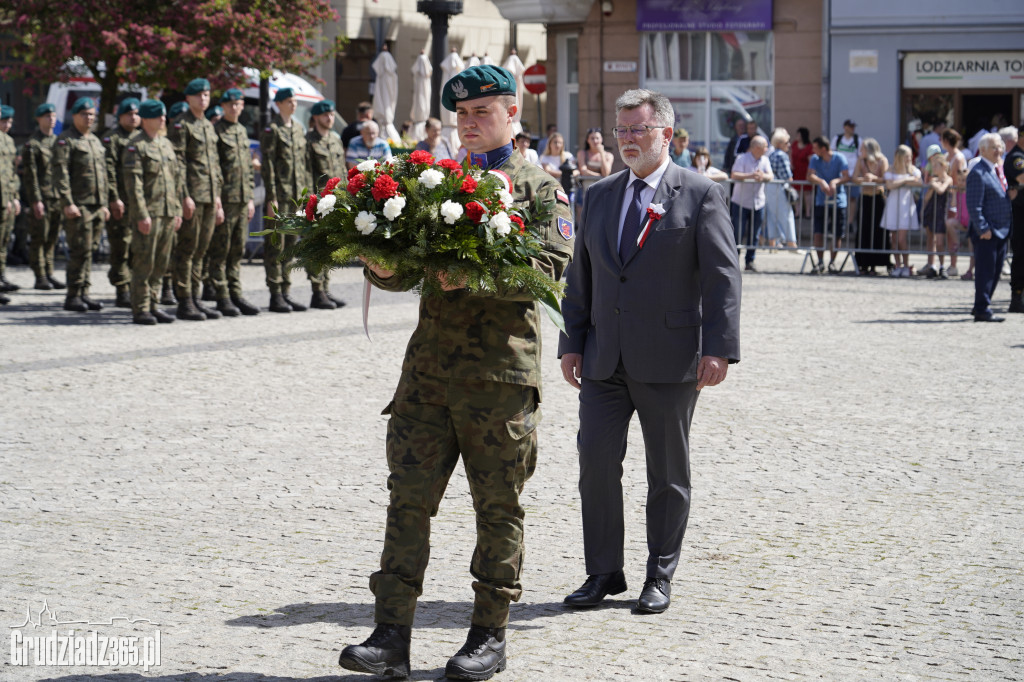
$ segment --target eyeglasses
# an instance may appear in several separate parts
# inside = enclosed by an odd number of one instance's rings
[[[628,127],[620,126],[616,126],[611,130],[616,138],[624,138],[628,136],[638,137],[646,135],[649,131],[663,128],[664,126],[634,125]]]

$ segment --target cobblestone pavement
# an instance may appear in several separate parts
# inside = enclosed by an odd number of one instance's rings
[[[1024,316],[1000,324],[972,324],[970,282],[798,275],[798,256],[762,254],[761,273],[744,277],[743,362],[731,368],[726,383],[704,392],[693,425],[694,505],[668,613],[642,616],[630,610],[644,578],[644,477],[640,439],[633,436],[626,459],[628,592],[587,613],[564,611],[560,601],[584,579],[575,456],[576,395],[558,376],[553,327],[545,328],[545,397],[539,468],[526,487],[527,547],[524,601],[513,606],[509,668],[495,680],[1009,680],[1022,678],[1024,443]],[[343,309],[152,327],[133,326],[128,312],[62,313],[60,292],[19,291],[0,313],[0,621],[6,634],[1,680],[144,680],[363,680],[336,666],[340,646],[364,639],[373,625],[368,576],[377,566],[386,507],[383,416],[417,312],[414,296],[373,293],[370,342],[361,333],[358,269],[337,273],[334,289],[351,303]],[[413,636],[413,680],[440,679],[445,661],[463,642],[471,608],[472,509],[463,473],[456,473],[434,525],[433,554]],[[60,620],[111,624],[59,626],[79,634],[161,636],[159,667],[13,666],[13,637],[50,635],[53,627],[12,627],[37,618],[44,601]],[[244,267],[247,296],[266,306],[261,266]],[[26,268],[12,268],[8,276],[25,287],[33,282]],[[1006,310],[1006,283],[997,292],[997,309]],[[113,291],[103,281],[98,298],[112,303]]]

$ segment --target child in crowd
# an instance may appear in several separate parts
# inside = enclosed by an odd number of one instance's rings
[[[945,266],[945,254],[947,243],[947,226],[946,221],[954,191],[951,191],[953,182],[952,178],[948,173],[948,164],[945,153],[939,145],[930,145],[928,149],[928,179],[923,199],[922,219],[927,235],[927,247],[929,251],[938,254],[939,268],[937,274],[930,262],[925,273],[928,277],[948,278]],[[952,250],[954,244],[958,244],[958,236],[955,231],[948,242]]]
[[[881,226],[890,232],[895,258],[896,266],[891,275],[895,277],[909,277],[913,274],[909,262],[908,243],[909,231],[920,229],[913,188],[922,186],[920,171],[912,164],[912,150],[905,145],[899,145],[895,153],[892,168],[884,174],[886,188],[890,193],[883,216]]]

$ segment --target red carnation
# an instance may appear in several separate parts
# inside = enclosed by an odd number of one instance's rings
[[[415,164],[425,164],[432,165],[435,161],[434,156],[429,152],[425,150],[415,150],[410,155],[409,162]]]
[[[465,205],[465,214],[475,223],[479,223],[481,219],[486,212],[486,208],[480,203],[472,200]]]
[[[337,177],[333,177],[328,180],[326,184],[324,189],[321,194],[321,197],[327,196],[328,194],[332,193],[335,188],[341,183],[341,179]]]
[[[358,168],[355,166],[348,170],[347,176],[350,181],[357,173],[358,175],[360,172]]]
[[[468,194],[472,194],[476,190],[478,185],[477,181],[470,176],[471,175],[466,175],[462,183],[461,187],[461,191]]]
[[[525,234],[525,230],[526,231],[524,222],[522,218],[516,215],[510,215],[511,221],[518,226],[520,234]]]
[[[347,191],[354,196],[366,185],[366,177],[361,173],[357,173],[353,175],[350,175],[347,187]]]
[[[315,210],[317,206],[318,202],[318,197],[311,194],[308,199],[307,204],[305,208],[305,214],[308,221],[314,221]]]
[[[396,196],[399,185],[390,175],[379,175],[374,183],[372,190],[372,195],[376,201],[380,201]]]
[[[461,165],[457,161],[450,159],[444,159],[438,162],[438,164],[441,167],[452,172],[461,171]]]

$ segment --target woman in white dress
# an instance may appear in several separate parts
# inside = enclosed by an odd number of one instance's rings
[[[912,273],[909,263],[908,244],[909,231],[920,229],[915,198],[913,189],[922,187],[921,172],[912,164],[912,151],[907,145],[900,145],[896,150],[891,169],[884,173],[885,186],[889,193],[881,223],[882,227],[889,232],[896,261],[896,266],[890,275],[897,277],[909,277]]]

